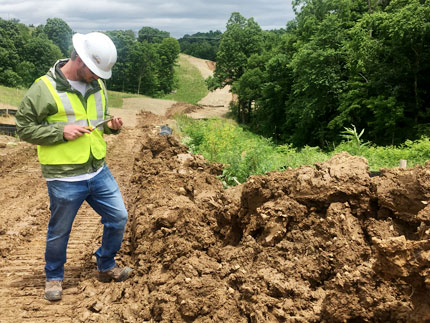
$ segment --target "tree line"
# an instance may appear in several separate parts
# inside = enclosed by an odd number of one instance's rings
[[[153,96],[160,96],[170,92],[175,88],[174,66],[180,51],[178,40],[170,37],[169,33],[150,27],[142,27],[137,34],[130,30],[109,31],[105,33],[111,37],[117,48],[118,56],[117,62],[114,66],[112,78],[107,81],[109,89]],[[5,20],[0,18],[0,84],[11,87],[29,87],[35,79],[45,74],[58,59],[69,57],[72,50],[72,30],[65,21],[59,18],[48,18],[45,25],[27,26],[16,20]]]
[[[178,40],[180,47],[181,52],[192,56],[213,61],[216,61],[216,56],[217,54],[222,33],[221,31],[217,30],[218,31],[200,32],[191,35],[187,34]]]
[[[277,142],[289,142],[300,148],[306,145],[330,148],[340,141],[342,130],[353,125],[358,129],[365,129],[362,139],[384,145],[401,144],[407,139],[416,139],[422,136],[430,136],[430,0],[293,0],[295,19],[287,23],[285,29],[264,31],[253,18],[246,19],[239,13],[233,13],[228,21],[220,42],[216,58],[217,63],[214,76],[206,81],[211,89],[230,85],[238,98],[232,109],[238,120],[257,133],[273,138]]]

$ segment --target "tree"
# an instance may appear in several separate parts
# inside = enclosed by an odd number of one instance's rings
[[[73,33],[72,30],[65,21],[59,18],[48,18],[44,27],[44,32],[53,43],[57,45],[60,49],[64,57],[68,57],[70,55],[71,51],[72,42],[71,41]]]
[[[405,1],[401,0],[392,0],[389,4],[385,4],[383,10],[379,10],[363,15],[363,17],[350,32],[352,40],[345,45],[348,58],[348,64],[350,73],[349,86],[349,91],[343,95],[338,115],[334,120],[338,125],[350,124],[359,119],[367,121],[361,128],[368,128],[367,134],[370,140],[380,144],[394,144],[403,142],[407,138],[414,139],[424,134],[430,135],[430,113],[429,109],[430,95],[429,87],[430,83],[430,51],[428,46],[430,39],[430,6],[428,2],[422,2],[418,0]]]
[[[174,84],[174,66],[180,52],[180,48],[179,44],[177,40],[173,38],[164,38],[162,42],[159,46],[157,51],[160,61],[159,75],[160,89],[163,93],[169,93],[173,90]]]
[[[42,37],[34,37],[27,42],[24,47],[24,54],[22,58],[25,61],[31,63],[34,68],[33,74],[31,78],[33,80],[47,73],[48,71],[58,59],[62,58],[62,54],[60,50],[53,42],[46,38]],[[30,84],[26,84],[27,86]]]
[[[65,22],[58,18],[48,18],[46,26],[28,27],[14,20],[4,20],[0,18],[0,84],[19,87],[28,87],[37,78],[45,74],[58,59],[70,54],[71,30]],[[113,68],[113,75],[107,82],[110,89],[122,91],[140,93],[155,96],[170,92],[174,85],[174,65],[179,53],[179,45],[176,39],[163,37],[169,34],[154,29],[160,37],[158,43],[144,41],[140,42],[136,40],[136,34],[131,30],[117,30],[106,32],[113,41],[117,49],[117,61]],[[141,34],[148,29],[142,28]],[[60,51],[59,45],[64,51]]]
[[[247,69],[248,59],[251,55],[261,53],[262,49],[262,31],[259,25],[251,18],[247,20],[240,13],[236,12],[231,15],[226,26],[226,30],[222,36],[217,57],[217,65],[214,74],[214,79],[209,81],[217,87],[223,87],[226,85],[231,85],[240,79]],[[249,110],[250,102],[247,100],[243,100],[239,95],[238,109],[237,113],[238,119],[244,122],[249,118]]]
[[[19,37],[19,32],[16,24],[9,21],[4,20],[0,18],[0,71],[5,70],[9,68],[14,68],[18,62],[19,58],[19,49],[14,45]]]
[[[112,78],[108,80],[110,88],[115,90],[126,91],[154,96],[170,92],[174,84],[174,76],[173,67],[179,53],[179,45],[176,39],[168,37],[162,39],[160,43],[149,42],[145,40],[141,41],[135,39],[134,31],[129,30],[127,31],[111,31],[106,33],[111,37],[117,48],[118,56],[117,63],[114,65]],[[147,29],[145,27],[141,29],[141,34]]]
[[[365,2],[358,0],[295,0],[293,4],[296,14],[296,25],[292,32],[295,36],[295,41],[289,66],[293,74],[293,80],[289,97],[286,106],[285,136],[297,146],[316,145],[323,146],[333,141],[338,137],[339,128],[328,126],[337,115],[343,94],[348,91],[347,84],[349,75],[347,67],[347,57],[345,53],[345,45],[349,40],[349,31],[368,9]]]
[[[218,50],[222,32],[217,30],[218,31],[210,31],[206,33],[199,32],[192,35],[186,35],[178,40],[182,53],[188,54],[192,56],[204,59],[215,61],[216,59],[216,54]]]
[[[285,138],[287,131],[285,128],[286,118],[286,103],[291,93],[291,88],[293,80],[291,68],[289,66],[290,59],[284,51],[277,50],[266,53],[264,68],[264,78],[260,82],[261,92],[260,96],[256,99],[256,107],[252,122],[252,129],[261,134],[267,137],[271,137],[277,142]]]
[[[17,86],[20,86],[29,87],[34,81],[37,77],[37,75],[36,68],[34,64],[28,61],[21,61],[17,66],[16,71],[19,76],[21,80],[20,84]]]
[[[158,94],[159,84],[157,67],[159,63],[157,54],[153,45],[145,42],[135,42],[132,46],[129,56],[130,63],[129,76],[137,82],[133,82],[133,92],[155,96]]]
[[[0,84],[8,86],[22,86],[23,80],[17,72],[17,69],[21,61],[24,50],[24,45],[29,36],[28,29],[17,21],[11,20],[4,20],[0,18]]]
[[[345,81],[346,75],[343,74],[345,62],[342,51],[342,45],[345,35],[342,25],[337,16],[331,14],[319,24],[313,38],[299,48],[291,60],[290,65],[294,78],[291,95],[288,102],[286,128],[296,129],[291,139],[298,145],[323,145],[325,140],[329,139],[327,124],[336,114],[336,109],[339,104],[339,96],[345,89]]]
[[[112,76],[107,82],[109,89],[125,92],[127,91],[132,92],[135,87],[134,86],[133,82],[130,81],[129,76],[129,72],[131,65],[132,60],[130,57],[130,53],[132,53],[132,47],[136,41],[134,32],[131,30],[116,30],[105,32],[112,40],[116,47],[117,51],[117,60],[112,70]]]
[[[162,42],[164,38],[166,38],[170,37],[170,33],[165,31],[162,31],[156,28],[150,27],[142,27],[138,32],[138,41],[142,42],[145,41],[149,43],[160,43]]]

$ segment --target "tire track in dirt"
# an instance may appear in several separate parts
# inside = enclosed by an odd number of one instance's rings
[[[0,249],[3,256],[0,260],[0,322],[74,322],[74,310],[79,302],[82,289],[81,281],[97,277],[95,259],[91,256],[98,247],[102,230],[99,217],[85,202],[77,214],[70,237],[67,252],[67,262],[65,266],[65,279],[63,285],[63,297],[61,301],[52,303],[43,299],[45,278],[44,269],[44,253],[47,224],[49,217],[47,188],[44,180],[41,176],[40,171],[35,153],[28,152],[30,148],[26,147],[21,152],[12,156],[6,156],[5,160],[15,159],[14,163],[8,163],[4,162],[0,164],[1,174],[6,174],[0,178],[0,182],[3,186],[4,196],[3,200],[11,201],[9,197],[15,197],[13,208],[18,208],[21,202],[20,212],[15,212],[10,208],[3,208],[0,213],[0,219],[5,219],[9,213],[13,218],[9,219],[10,228],[3,228],[4,234],[0,235],[1,246],[6,244],[7,248]],[[107,162],[122,191],[127,191],[124,187],[129,181],[128,175],[131,171],[133,157],[129,153],[133,151],[135,137],[132,129],[126,129],[117,136],[107,136],[108,148]]]
[[[48,209],[46,187],[44,181],[41,177],[40,167],[38,163],[34,147],[25,143],[15,143],[9,136],[11,145],[8,148],[0,150],[0,186],[1,190],[0,199],[0,242],[0,264],[3,264],[4,259],[15,246],[29,241],[38,230],[39,226],[43,225],[46,213]],[[8,136],[1,136],[2,141]]]
[[[65,267],[65,276],[63,298],[59,303],[51,303],[43,299],[45,277],[44,272],[44,255],[46,227],[26,243],[16,247],[0,270],[0,277],[8,277],[0,282],[0,293],[2,312],[1,322],[17,322],[18,318],[22,322],[48,322],[52,321],[59,322],[70,320],[71,314],[76,301],[76,296],[79,292],[78,286],[87,255],[91,250],[92,242],[99,230],[97,225],[98,216],[87,208],[78,213],[70,238],[68,249],[68,261]]]

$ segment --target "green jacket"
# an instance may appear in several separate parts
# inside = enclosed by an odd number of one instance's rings
[[[39,145],[47,145],[58,144],[66,141],[63,136],[64,125],[59,124],[51,125],[46,124],[46,117],[55,114],[59,111],[54,100],[46,85],[40,81],[34,83],[28,90],[19,106],[16,116],[17,133],[22,140]],[[46,178],[59,178],[85,174],[93,172],[103,166],[105,162],[104,158],[99,160],[90,154],[88,161],[84,164],[62,165],[42,165],[42,175]],[[60,69],[63,65],[67,63],[68,59],[64,59],[56,62],[54,66],[46,73],[57,81],[57,90],[76,93],[81,100],[84,107],[86,108],[86,100],[88,96],[101,90],[98,81],[94,81],[90,84],[84,98],[79,91],[77,91],[72,88]],[[104,129],[105,134],[116,134],[120,131],[115,131],[109,128],[105,124]],[[110,117],[106,103],[106,118]]]

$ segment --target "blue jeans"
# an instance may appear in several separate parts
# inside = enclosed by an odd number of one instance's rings
[[[45,259],[46,263],[45,270],[47,280],[64,280],[64,265],[66,261],[66,250],[73,222],[80,206],[86,200],[91,207],[101,216],[101,222],[104,226],[101,246],[95,253],[97,260],[97,266],[99,271],[107,271],[111,269],[115,266],[115,262],[114,257],[121,246],[126,223],[128,216],[119,188],[108,167],[105,165],[102,171],[92,178],[88,180],[75,182],[55,181],[47,181],[48,191],[50,199],[50,206],[51,216],[49,222],[46,242]]]

